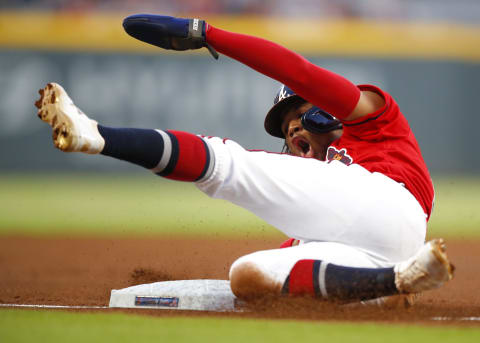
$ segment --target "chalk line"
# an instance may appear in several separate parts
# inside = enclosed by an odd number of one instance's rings
[[[432,317],[431,320],[440,321],[480,321],[480,317]]]

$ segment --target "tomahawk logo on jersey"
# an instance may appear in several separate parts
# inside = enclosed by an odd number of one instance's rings
[[[347,165],[350,165],[353,161],[353,160],[347,153],[346,149],[337,150],[335,147],[330,146],[327,151],[327,153],[326,160],[330,162],[336,160],[341,162]]]

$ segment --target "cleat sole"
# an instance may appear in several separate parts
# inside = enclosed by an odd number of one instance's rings
[[[44,88],[39,90],[40,98],[34,103],[38,110],[37,114],[40,119],[48,124],[52,129],[52,135],[54,146],[59,149],[65,152],[83,152],[91,154],[96,154],[102,151],[105,143],[103,138],[98,131],[97,122],[89,118],[77,107],[74,104],[66,92],[59,84],[53,83],[48,83]]]
[[[53,129],[52,137],[54,142],[55,147],[63,151],[73,151],[73,144],[72,137],[70,134],[70,127],[72,124],[71,119],[63,112],[59,98],[64,91],[58,84],[48,83],[45,88],[39,90],[40,99],[35,102],[35,105],[38,109],[38,117],[43,121],[50,125]]]

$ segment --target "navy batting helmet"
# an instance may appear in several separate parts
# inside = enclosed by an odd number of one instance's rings
[[[299,105],[306,101],[296,94],[293,90],[283,84],[275,96],[273,106],[267,114],[264,123],[265,130],[271,135],[280,138],[285,138],[285,137],[281,129],[281,125],[288,108],[294,104]],[[301,120],[303,127],[310,132],[319,133],[323,133],[342,128],[341,122],[336,118],[318,107],[314,106],[303,114]]]

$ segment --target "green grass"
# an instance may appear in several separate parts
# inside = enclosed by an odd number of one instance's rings
[[[480,238],[480,178],[455,176],[434,178],[435,189],[436,197],[434,210],[429,222],[429,235],[437,237],[443,236],[467,239],[470,238]]]
[[[128,176],[116,174],[90,175],[24,176],[0,175],[0,235],[11,234],[41,235],[50,234],[75,235],[152,235],[170,233],[189,235],[216,235],[241,236],[272,235],[279,234],[276,230],[250,213],[223,200],[211,199],[199,191],[193,184],[169,181],[147,174],[137,176]],[[442,236],[463,238],[480,237],[480,178],[465,178],[453,177],[435,179],[436,191],[436,207],[429,226],[429,235],[437,237]]]
[[[159,318],[115,313],[104,314],[80,313],[71,313],[52,311],[30,311],[9,309],[0,311],[0,342],[110,342],[173,342],[177,343],[208,342],[251,343],[260,342],[371,342],[389,342],[393,343],[416,342],[428,343],[433,342],[451,343],[476,342],[480,341],[480,328],[428,327],[366,323],[362,324],[330,323],[299,321],[220,318],[210,318],[200,317],[196,318],[178,317]]]
[[[76,175],[70,176],[65,175],[36,177],[24,176],[0,176],[0,234],[16,234],[119,235],[151,235],[169,233],[189,235],[242,235],[267,232],[275,234],[276,230],[248,212],[223,200],[212,199],[203,194],[191,183],[174,182],[147,174],[140,176],[122,176],[117,174],[106,176]]]

